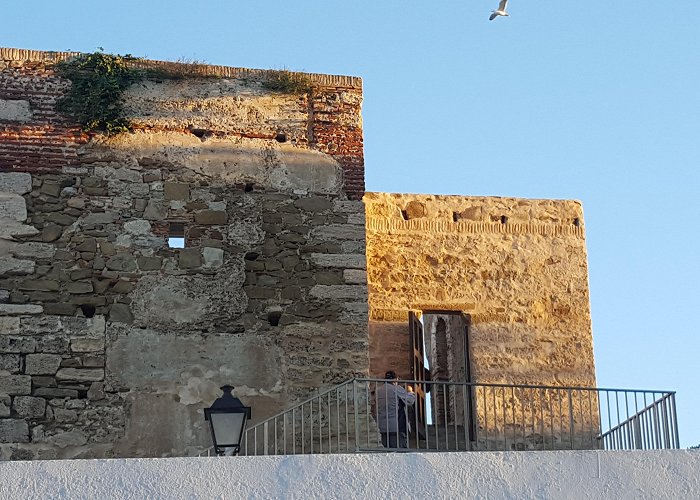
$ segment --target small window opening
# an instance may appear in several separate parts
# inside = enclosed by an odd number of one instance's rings
[[[96,307],[93,305],[88,304],[84,304],[79,306],[83,314],[86,318],[93,318],[96,312]]]
[[[406,210],[402,210],[401,213],[403,220],[409,220],[409,218]]]
[[[272,326],[278,326],[281,318],[282,312],[280,311],[271,311],[269,312],[268,313],[268,321],[271,327]]]
[[[244,192],[252,192],[254,189],[254,184],[252,183],[246,183],[244,186]]]
[[[286,134],[282,133],[278,133],[275,137],[275,140],[280,143],[284,143],[287,141],[287,137]]]
[[[508,221],[508,217],[504,215],[502,215],[500,219],[501,224],[506,224]]]
[[[453,212],[453,222],[458,222],[460,219],[460,217],[459,213],[455,212]]]
[[[257,252],[249,252],[245,254],[244,259],[247,260],[252,261],[257,259],[259,255]]]
[[[185,248],[185,240],[184,223],[170,223],[168,233],[168,246],[171,248]]]
[[[575,218],[573,221],[573,225],[577,227],[580,227],[580,220],[579,218]]]

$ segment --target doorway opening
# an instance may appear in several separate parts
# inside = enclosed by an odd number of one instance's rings
[[[470,317],[459,311],[426,310],[419,313],[409,313],[409,320],[411,347],[411,375],[414,380],[427,382],[416,386],[416,414],[419,425],[417,430],[419,436],[427,432],[431,426],[447,427],[464,426],[470,441],[474,440],[475,430],[473,426],[473,392],[471,386],[453,385],[449,383],[473,383],[470,353]],[[432,385],[430,381],[442,383]]]

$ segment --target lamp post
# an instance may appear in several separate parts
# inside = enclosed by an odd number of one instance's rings
[[[236,455],[240,450],[241,441],[247,421],[252,415],[250,407],[245,407],[240,400],[232,395],[233,386],[225,385],[220,388],[223,392],[223,396],[214,401],[210,408],[204,408],[205,420],[209,422],[214,448],[218,455]]]

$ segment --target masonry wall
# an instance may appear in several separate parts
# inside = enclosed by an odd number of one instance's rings
[[[221,394],[217,388],[226,383],[236,386],[235,394],[253,408],[254,422],[271,415],[317,389],[368,371],[367,300],[365,262],[361,117],[361,82],[355,78],[309,75],[315,86],[312,94],[276,94],[263,89],[264,71],[209,67],[209,77],[142,81],[128,90],[124,101],[135,130],[112,138],[83,134],[75,123],[55,112],[55,103],[71,84],[54,75],[53,63],[70,55],[0,48],[0,459],[93,457],[176,456],[194,454],[210,443],[201,410]],[[169,248],[168,237],[183,228],[186,248]]]
[[[473,379],[478,382],[520,384],[530,383],[577,386],[595,386],[583,217],[580,203],[573,201],[529,200],[509,198],[415,195],[368,193],[365,197],[367,224],[367,253],[371,334],[372,342],[384,332],[394,331],[396,324],[405,325],[409,311],[437,310],[462,311],[471,317],[471,348]],[[405,365],[408,353],[396,353],[396,365]],[[403,328],[404,344],[408,350],[408,333]],[[391,354],[377,351],[376,356]]]
[[[472,381],[480,383],[527,384],[594,387],[595,383],[583,218],[580,202],[503,198],[366,193],[367,267],[370,314],[371,374],[381,377],[387,368],[394,368],[401,377],[410,378],[410,342],[408,328],[408,311],[459,311],[470,317],[469,339]],[[481,389],[476,390],[474,417],[481,428],[496,427],[496,438],[508,439],[509,448],[525,449],[544,445],[541,433],[520,423],[531,421],[533,415],[550,414],[559,404],[568,415],[568,402],[555,392],[545,397],[531,391],[507,393]],[[585,398],[574,401],[576,447],[597,447],[594,437],[597,431],[597,400]],[[503,415],[506,408],[513,413],[515,423],[495,422],[493,415]],[[566,429],[552,447],[572,446]],[[485,449],[491,445],[485,441],[476,445]]]

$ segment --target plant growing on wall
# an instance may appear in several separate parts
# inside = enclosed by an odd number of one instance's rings
[[[306,75],[285,70],[279,70],[277,71],[269,71],[263,83],[263,87],[268,90],[275,92],[293,94],[309,93],[314,89],[310,78]]]
[[[128,64],[138,59],[130,55],[114,55],[100,52],[84,54],[56,65],[59,75],[72,81],[70,92],[58,103],[58,110],[71,114],[79,121],[85,132],[102,131],[112,135],[127,131],[130,125],[129,121],[123,114],[122,94],[133,83],[141,78],[141,72]]]

